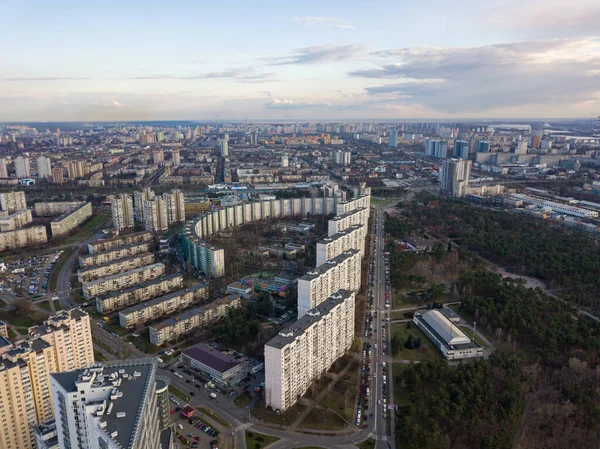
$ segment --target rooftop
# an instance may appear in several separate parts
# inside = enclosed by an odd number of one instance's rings
[[[354,210],[345,214],[333,217],[331,220],[337,221],[342,220],[348,217],[358,213],[362,212],[366,210],[366,208],[358,208]]]
[[[147,281],[143,282],[127,288],[115,291],[98,296],[101,301],[109,299],[109,298],[118,296],[132,292],[136,290],[145,288],[155,284],[159,284],[165,281],[169,281],[176,278],[180,278],[183,280],[182,274],[177,273],[167,275],[163,276]]]
[[[238,360],[211,347],[202,343],[199,343],[183,351],[184,355],[201,363],[221,373],[226,372],[240,364]]]
[[[306,330],[331,312],[335,307],[344,302],[352,296],[353,292],[346,290],[339,290],[315,308],[311,309],[303,316],[299,319],[280,331],[279,334],[266,343],[265,346],[281,349],[291,343],[306,332]]]
[[[451,350],[475,348],[481,347],[479,345],[464,334],[461,330],[438,311],[433,310],[423,313],[425,314],[415,314],[415,318],[433,334],[441,343],[445,343],[446,347]]]
[[[124,235],[119,235],[111,238],[95,241],[90,244],[92,247],[101,245],[107,243],[112,242],[116,242],[120,240],[126,240],[132,238],[132,237],[145,236],[150,240],[153,235],[148,231],[141,231],[133,233]]]
[[[82,283],[85,285],[90,285],[99,284],[130,275],[133,273],[136,273],[157,268],[162,266],[164,268],[164,264],[159,262],[127,271],[116,274],[106,277],[91,281]]]
[[[324,238],[317,242],[317,244],[327,244],[335,241],[344,237],[352,232],[353,232],[363,227],[363,225],[352,225],[346,229],[328,237],[324,237]]]
[[[178,290],[170,293],[130,307],[119,312],[123,314],[128,314],[133,313],[137,311],[144,310],[145,308],[152,307],[163,302],[169,301],[175,298],[181,297],[190,292],[196,292],[200,290],[206,290],[208,293],[208,284],[204,283],[198,283],[200,284],[193,285],[184,289]]]
[[[306,274],[299,278],[301,280],[310,281],[319,277],[345,260],[359,253],[359,251],[354,249],[346,251],[339,255],[306,273]]]
[[[74,209],[70,211],[65,213],[54,219],[51,221],[56,223],[61,221],[80,210],[87,206],[89,204],[91,207],[91,203],[87,202],[85,202]]]

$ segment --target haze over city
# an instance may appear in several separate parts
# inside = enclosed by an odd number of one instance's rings
[[[345,1],[279,3],[261,0],[237,5],[189,1],[105,1],[101,2],[0,0],[2,55],[0,83],[0,121],[146,120],[189,119],[327,119],[551,117],[595,117],[600,109],[600,9],[594,0],[556,1],[439,1],[401,2],[382,0],[369,2]]]

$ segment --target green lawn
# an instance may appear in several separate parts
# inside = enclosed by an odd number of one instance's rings
[[[35,303],[36,305],[41,307],[46,310],[50,312],[51,311],[51,307],[48,301],[42,301],[44,302]]]
[[[374,439],[370,438],[361,443],[356,444],[356,446],[360,449],[374,449],[375,447],[376,442]]]
[[[468,337],[472,339],[482,347],[486,347],[486,345],[482,339],[468,327],[463,325],[464,326],[458,326]]]
[[[12,328],[8,328],[8,335],[10,339],[15,339],[17,338],[17,334]]]
[[[266,408],[264,400],[256,402],[254,407],[250,411],[252,415],[267,422],[280,425],[289,425],[296,420],[305,407],[297,403],[283,413],[278,414],[275,412]]]
[[[408,311],[406,312],[391,312],[389,317],[393,320],[404,319],[412,319],[414,312],[412,311]]]
[[[250,403],[252,399],[250,395],[244,392],[243,392],[234,400],[235,404],[242,408],[246,406]]]
[[[27,328],[31,327],[37,324],[37,322],[32,318],[28,316],[17,315],[13,315],[10,319],[4,320],[6,321],[14,326],[18,327]]]
[[[96,351],[95,349],[94,353],[94,357],[96,362],[100,362],[108,360],[107,359],[100,351]]]
[[[391,326],[392,335],[399,335],[402,346],[400,353],[394,357],[400,357],[405,360],[419,361],[432,360],[442,357],[439,350],[433,346],[429,339],[425,336],[421,330],[411,323],[411,328],[407,330],[406,323],[400,323]],[[416,349],[408,349],[403,346],[409,335],[411,335],[415,339],[421,338],[421,346]]]
[[[279,440],[279,438],[250,431],[245,432],[246,441],[246,445],[247,449],[262,449]]]
[[[171,393],[186,402],[189,402],[190,398],[180,390],[177,388],[171,385],[170,384],[168,388]]]
[[[230,428],[231,426],[226,420],[216,413],[206,407],[200,406],[197,407],[197,409],[217,422],[221,425],[227,428]]]
[[[340,430],[345,428],[347,424],[345,420],[332,411],[326,410],[313,409],[299,425],[300,428],[316,429],[321,430]]]

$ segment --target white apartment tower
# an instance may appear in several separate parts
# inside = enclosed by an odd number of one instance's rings
[[[7,178],[9,177],[8,172],[8,164],[6,159],[4,158],[0,158],[0,178]]]
[[[111,207],[113,227],[119,230],[134,227],[134,214],[132,197],[128,194],[119,194],[111,201]]]
[[[180,165],[180,160],[181,162],[180,155],[180,150],[177,148],[176,148],[171,151],[172,158],[172,162],[173,166],[177,166]]]
[[[30,177],[30,161],[29,157],[18,156],[15,160],[15,170],[17,178],[26,178]]]
[[[175,189],[168,193],[164,193],[163,197],[166,203],[167,215],[167,221],[169,225],[176,223],[180,223],[185,221],[185,213],[184,194],[180,189]]]
[[[168,225],[167,202],[161,197],[154,197],[156,198],[144,202],[144,212],[145,230],[157,233],[166,232],[168,229]]]
[[[440,180],[442,192],[447,195],[455,197],[464,197],[469,186],[469,181],[471,169],[471,161],[462,159],[449,159],[443,161]]]
[[[43,156],[37,157],[37,168],[38,178],[45,179],[49,179],[52,174],[51,162],[50,158]]]
[[[157,373],[157,362],[153,359],[139,359],[117,362],[86,369],[52,374],[50,380],[59,446],[65,449],[85,448],[90,449],[160,449],[160,424],[157,397]]]
[[[228,147],[229,135],[227,134],[225,134],[224,138],[220,141],[221,157],[227,157],[228,155]]]
[[[0,210],[8,212],[8,214],[12,214],[18,211],[26,209],[26,203],[25,192],[21,191],[12,192],[0,193]]]
[[[141,191],[134,192],[134,216],[136,221],[144,223],[145,222],[144,209],[144,203],[156,197],[155,193],[149,188],[145,188]]]

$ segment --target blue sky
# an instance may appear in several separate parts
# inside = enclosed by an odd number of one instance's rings
[[[424,0],[412,2],[368,0],[281,2],[270,1],[232,2],[125,0],[118,1],[24,0],[0,0],[0,43],[0,121],[67,120],[216,119],[336,119],[502,117],[591,117],[600,114],[600,4],[595,0],[519,0],[458,1]]]

